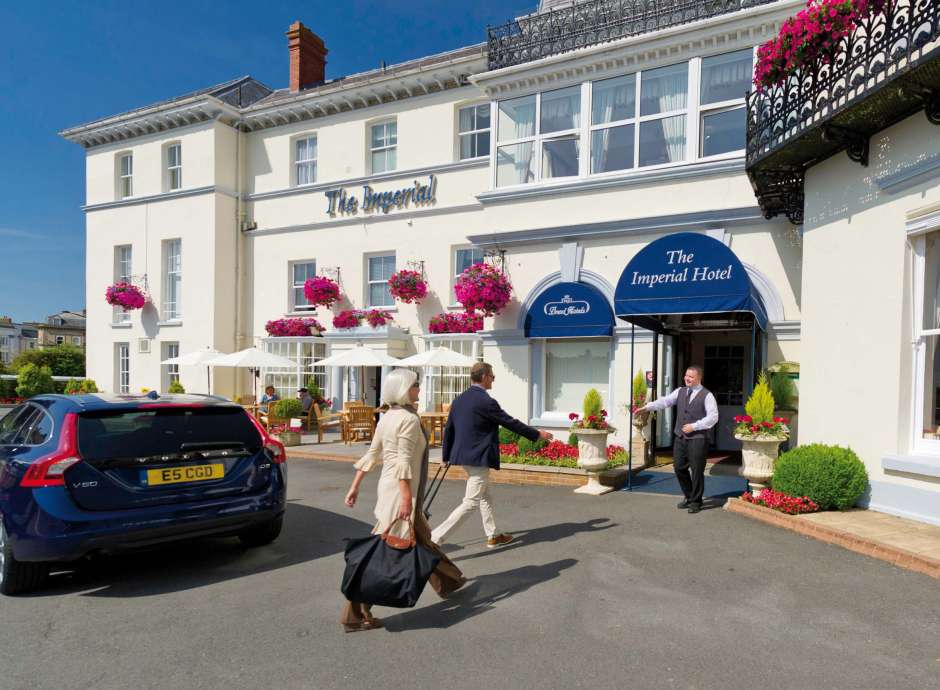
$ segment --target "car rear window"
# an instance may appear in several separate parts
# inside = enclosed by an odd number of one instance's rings
[[[262,440],[257,430],[244,410],[234,407],[201,407],[197,408],[167,408],[88,412],[81,414],[78,420],[78,437],[79,453],[86,458],[120,458],[180,453],[188,448],[212,446],[225,447],[242,445],[250,451],[260,451]]]

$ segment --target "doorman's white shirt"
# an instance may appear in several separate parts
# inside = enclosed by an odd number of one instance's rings
[[[706,413],[705,417],[692,423],[694,430],[700,431],[712,428],[718,422],[719,414],[717,403],[712,393],[708,392],[705,398],[704,402]],[[687,388],[681,387],[676,389],[667,396],[660,398],[645,405],[643,409],[650,411],[660,411],[677,404],[679,394]],[[692,388],[692,393],[690,401],[696,398],[703,386],[699,385]]]

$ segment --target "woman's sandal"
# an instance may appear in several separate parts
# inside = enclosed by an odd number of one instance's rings
[[[374,617],[369,619],[363,619],[362,621],[355,623],[343,623],[343,628],[346,633],[383,628],[385,624],[379,619]]]

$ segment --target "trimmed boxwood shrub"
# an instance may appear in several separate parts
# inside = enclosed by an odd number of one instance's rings
[[[520,437],[518,434],[504,427],[500,427],[498,432],[499,440],[499,444],[504,444],[517,443]]]
[[[287,419],[304,416],[301,400],[294,398],[289,398],[273,402],[270,406],[274,416],[279,419]]]
[[[812,444],[798,447],[781,455],[776,461],[772,481],[773,489],[795,497],[808,497],[823,510],[835,508],[843,511],[852,507],[869,485],[865,466],[851,449],[820,444]]]
[[[547,446],[549,441],[539,439],[533,442],[523,437],[519,437],[517,443],[521,456],[531,451],[537,451]]]
[[[167,393],[172,394],[185,394],[185,389],[179,381],[174,380],[170,382],[169,387],[168,385]]]

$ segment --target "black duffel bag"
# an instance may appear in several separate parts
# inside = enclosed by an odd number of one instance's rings
[[[373,605],[380,605],[399,608],[413,607],[418,600],[431,574],[440,561],[440,556],[415,540],[414,524],[410,522],[410,533],[407,539],[391,536],[389,532],[398,520],[397,517],[384,533],[348,541],[345,553],[346,566],[341,587],[342,592],[349,601]]]

